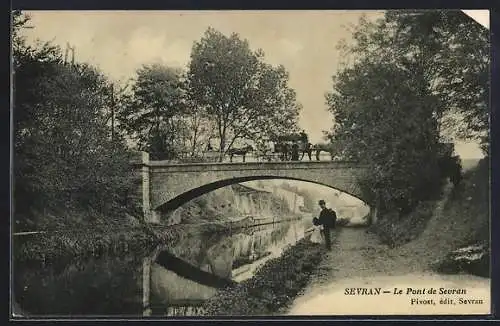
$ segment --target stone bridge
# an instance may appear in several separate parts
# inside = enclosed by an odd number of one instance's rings
[[[138,174],[139,190],[142,195],[142,206],[145,220],[152,223],[159,222],[159,214],[172,211],[190,200],[216,189],[233,184],[262,179],[286,179],[304,181],[322,185],[341,191],[363,200],[356,178],[365,171],[365,167],[352,162],[318,161],[255,162],[249,163],[202,163],[174,164],[168,161],[150,161],[148,153],[141,152],[139,159],[134,162]]]

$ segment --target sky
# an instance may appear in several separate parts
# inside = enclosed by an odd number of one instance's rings
[[[260,189],[259,183],[264,186],[264,190],[272,190],[272,186],[280,186],[284,184],[287,184],[293,187],[297,187],[304,191],[308,191],[312,196],[320,199],[324,199],[329,205],[333,204],[333,198],[338,196],[340,201],[341,201],[346,205],[357,205],[359,206],[364,205],[364,202],[360,199],[339,190],[328,187],[310,182],[299,181],[295,180],[263,180],[266,182],[253,181],[249,181],[242,184],[244,184],[257,189]]]
[[[310,135],[311,143],[322,141],[322,131],[330,129],[333,117],[326,109],[325,94],[332,89],[332,77],[338,69],[342,59],[336,47],[341,40],[349,42],[351,35],[347,27],[358,22],[363,14],[371,20],[383,16],[383,11],[337,11],[223,11],[100,11],[47,11],[27,12],[32,18],[31,24],[36,28],[25,31],[29,41],[37,40],[50,41],[64,48],[67,42],[75,48],[75,60],[90,63],[98,67],[112,79],[124,82],[134,77],[136,69],[142,65],[157,62],[172,66],[185,67],[189,60],[192,44],[200,39],[207,28],[212,27],[227,35],[235,32],[248,41],[253,49],[262,49],[265,54],[265,61],[272,64],[283,64],[290,74],[289,84],[297,93],[297,99],[304,106],[299,118],[299,125]],[[473,158],[483,156],[476,144],[456,143],[457,151],[463,158]]]

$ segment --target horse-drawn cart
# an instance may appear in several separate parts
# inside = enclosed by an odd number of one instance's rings
[[[300,133],[294,133],[286,135],[279,135],[274,142],[274,152],[279,154],[279,160],[286,161],[290,160],[295,161],[302,160],[307,152],[310,161],[311,160],[312,146],[309,142],[307,134],[304,131]]]
[[[326,152],[330,155],[330,159],[334,160],[336,153],[335,145],[331,143],[318,143],[314,144],[310,143],[307,135],[304,131],[300,133],[296,133],[278,136],[274,142],[274,153],[278,155],[279,160],[286,161],[290,160],[294,161],[303,160],[307,153],[309,161],[313,160],[312,155],[313,151],[315,154],[315,160],[319,161],[322,152]]]

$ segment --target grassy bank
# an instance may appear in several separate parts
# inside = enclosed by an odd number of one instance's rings
[[[385,213],[377,222],[368,229],[368,231],[374,233],[378,236],[382,243],[386,244],[391,247],[396,247],[412,241],[422,234],[433,215],[438,203],[433,201],[425,202],[419,204],[414,211],[404,216],[399,216],[398,212]]]
[[[15,236],[13,240],[13,253],[16,260],[20,262],[29,261],[43,261],[47,262],[86,257],[98,257],[105,254],[119,255],[146,250],[152,250],[159,245],[179,242],[182,238],[189,237],[199,232],[214,234],[228,232],[228,227],[220,223],[205,224],[201,225],[191,224],[152,226],[146,226],[136,223],[100,223],[102,224],[69,225],[60,231],[48,231],[44,233],[31,234]]]
[[[489,163],[487,158],[479,161],[477,166],[470,168],[464,173],[462,181],[458,187],[448,186],[443,192],[443,197],[440,201],[423,203],[411,214],[398,219],[396,215],[381,217],[377,224],[371,227],[370,231],[376,233],[383,242],[391,246],[414,252],[415,258],[421,260],[423,265],[440,272],[453,273],[465,272],[486,277],[489,273],[489,254]],[[455,250],[470,246],[480,246],[488,249],[483,252],[480,261],[474,262],[472,258],[466,264],[450,261]],[[479,252],[471,252],[471,257],[479,255]]]
[[[37,261],[41,261],[48,262],[57,260],[72,259],[80,257],[97,257],[107,253],[120,254],[136,251],[151,247],[152,249],[159,241],[147,233],[142,226],[137,226],[119,227],[110,225],[106,226],[98,225],[87,225],[86,227],[78,229],[73,229],[62,231],[48,231],[45,233],[39,233],[15,236],[13,239],[13,255],[15,260],[20,262]]]
[[[13,241],[13,256],[17,262],[46,262],[72,259],[86,257],[98,257],[104,254],[111,254],[120,255],[132,252],[150,251],[159,245],[171,245],[187,240],[192,242],[194,238],[198,238],[202,234],[216,235],[221,234],[229,234],[233,232],[243,232],[245,227],[234,228],[228,223],[218,221],[213,223],[146,226],[136,223],[126,223],[122,224],[110,223],[75,225],[69,225],[60,231],[42,231],[38,233],[14,236]],[[254,227],[253,224],[246,227]]]
[[[294,246],[289,248],[279,257],[268,261],[255,273],[253,277],[233,287],[220,290],[217,294],[205,303],[204,307],[207,315],[272,315],[287,307],[295,297],[307,284],[315,266],[321,261],[324,250],[322,246],[312,244],[304,238]]]

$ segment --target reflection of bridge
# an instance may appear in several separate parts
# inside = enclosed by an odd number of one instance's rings
[[[142,270],[143,272],[142,278],[143,300],[143,315],[147,316],[158,313],[171,315],[184,314],[195,314],[200,311],[203,302],[213,296],[218,289],[236,283],[229,279],[225,279],[213,273],[207,272],[165,251],[156,256],[144,258]]]
[[[279,255],[284,248],[300,239],[304,228],[302,222],[274,224],[266,227],[255,227],[245,230],[253,232],[238,231],[234,233],[216,236],[205,235],[197,239],[194,232],[179,242],[158,249],[143,260],[141,284],[142,294],[143,315],[163,315],[174,316],[199,315],[203,314],[203,303],[215,295],[218,289],[236,284],[252,276],[256,269],[268,260]],[[193,249],[185,250],[190,245]]]
[[[148,153],[142,152],[141,159],[134,162],[141,179],[139,190],[142,195],[142,202],[144,217],[147,222],[160,222],[158,217],[161,212],[170,212],[188,201],[213,190],[233,184],[260,179],[289,179],[310,182],[330,187],[360,198],[361,194],[357,181],[357,177],[366,171],[365,167],[353,162],[316,161],[288,162],[220,163],[172,164],[167,161],[150,161]]]

